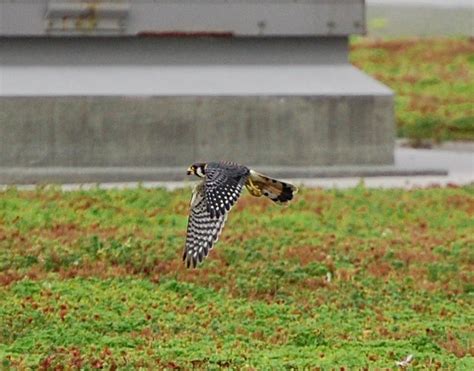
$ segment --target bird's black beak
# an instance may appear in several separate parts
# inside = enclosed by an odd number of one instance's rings
[[[187,175],[189,175],[193,174],[192,166],[191,168],[190,166],[187,170]]]

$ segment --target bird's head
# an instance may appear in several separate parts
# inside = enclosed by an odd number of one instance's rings
[[[187,170],[187,175],[189,175],[193,174],[199,177],[203,178],[205,177],[206,163],[193,163]]]

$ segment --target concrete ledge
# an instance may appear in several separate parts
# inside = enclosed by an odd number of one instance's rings
[[[186,168],[178,167],[157,168],[153,167],[112,167],[76,168],[72,167],[18,168],[0,167],[0,184],[42,184],[53,183],[57,184],[68,183],[98,183],[121,182],[141,182],[197,180],[193,177],[188,177],[185,173]],[[285,179],[326,178],[395,176],[420,176],[447,175],[447,170],[426,168],[414,169],[405,169],[393,166],[386,166],[328,167],[261,167],[255,166],[256,170],[271,176]]]
[[[215,65],[178,66],[172,65],[89,65],[83,66],[65,65],[28,65],[0,65],[0,74],[2,78],[2,87],[0,97],[23,97],[56,98],[67,97],[76,98],[87,97],[91,98],[102,97],[138,97],[145,99],[152,97],[172,97],[176,96],[187,97],[245,97],[266,96],[289,97],[299,96],[314,97],[337,96],[362,96],[393,97],[392,91],[381,83],[366,75],[355,67],[348,64],[335,64],[311,65],[293,64]]]

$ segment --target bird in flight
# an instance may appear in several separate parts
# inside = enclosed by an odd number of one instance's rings
[[[291,200],[298,189],[292,184],[271,178],[246,167],[235,163],[221,161],[223,162],[195,163],[188,168],[187,172],[188,176],[192,174],[204,179],[194,187],[191,201],[183,259],[187,267],[195,267],[202,262],[217,241],[227,218],[228,213],[239,197],[244,186],[248,189],[251,195],[258,197],[265,196],[276,203],[285,204]]]

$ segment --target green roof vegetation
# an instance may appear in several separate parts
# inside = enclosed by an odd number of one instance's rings
[[[54,188],[39,188],[35,191],[22,191],[12,188],[0,193],[0,368],[25,369],[131,369],[190,368],[289,369],[318,368],[373,369],[391,368],[412,353],[414,369],[474,369],[474,217],[474,186],[409,190],[371,190],[362,185],[350,190],[301,190],[293,204],[284,208],[245,194],[232,212],[220,240],[202,266],[194,270],[186,270],[181,262],[190,193],[189,189],[170,192],[162,189],[104,190],[100,189],[64,192]]]
[[[425,139],[431,139],[435,141],[452,140],[474,140],[474,38],[423,38],[401,39],[374,39],[357,37],[352,39],[350,59],[353,64],[394,90],[396,94],[395,107],[398,136],[410,138],[416,144]]]

